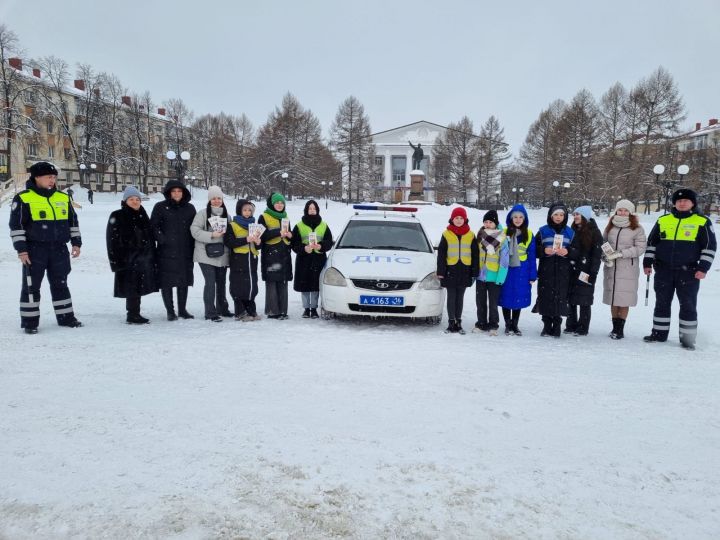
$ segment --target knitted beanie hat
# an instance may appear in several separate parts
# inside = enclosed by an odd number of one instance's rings
[[[581,206],[574,209],[574,213],[578,213],[579,214],[583,217],[589,222],[594,216],[594,214],[592,208],[588,205],[583,205],[585,206]]]
[[[210,201],[214,198],[219,198],[223,199],[224,195],[220,187],[218,186],[213,185],[208,188],[208,201]]]
[[[629,211],[630,213],[634,215],[636,210],[635,205],[630,201],[626,199],[622,199],[618,201],[617,202],[615,206],[615,211],[616,213],[618,209],[625,209]]]
[[[122,200],[123,202],[127,201],[128,198],[133,197],[137,197],[141,199],[142,195],[140,191],[134,186],[127,186],[124,190],[122,196]]]
[[[487,220],[494,222],[497,227],[499,224],[499,220],[498,215],[496,210],[488,210],[484,215],[482,221],[489,221]]]

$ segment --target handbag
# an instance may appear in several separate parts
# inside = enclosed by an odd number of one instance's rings
[[[206,243],[205,245],[206,255],[210,258],[216,258],[220,257],[224,254],[225,248],[224,244],[221,242],[214,242],[212,243]]]

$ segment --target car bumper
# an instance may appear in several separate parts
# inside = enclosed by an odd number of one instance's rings
[[[444,289],[434,290],[417,290],[418,284],[414,285],[412,289],[390,293],[383,293],[376,291],[358,288],[351,285],[344,287],[332,286],[321,283],[320,291],[321,301],[321,307],[327,312],[344,315],[402,317],[436,317],[442,315],[444,305],[445,293]],[[360,305],[360,295],[385,297],[402,296],[404,300],[403,307],[366,305]]]

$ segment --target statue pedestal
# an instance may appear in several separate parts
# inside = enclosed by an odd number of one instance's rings
[[[412,170],[410,173],[410,191],[408,199],[411,200],[425,200],[424,189],[425,173],[421,170]]]

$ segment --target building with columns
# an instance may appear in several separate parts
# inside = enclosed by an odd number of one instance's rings
[[[410,189],[410,172],[412,168],[412,156],[414,151],[409,142],[416,146],[420,143],[424,154],[420,169],[425,173],[425,199],[431,201],[435,200],[431,178],[429,174],[429,165],[432,158],[434,144],[437,138],[445,134],[447,127],[422,120],[417,122],[372,134],[372,142],[374,146],[376,175],[374,184],[375,188],[374,198],[387,202],[407,200]]]

